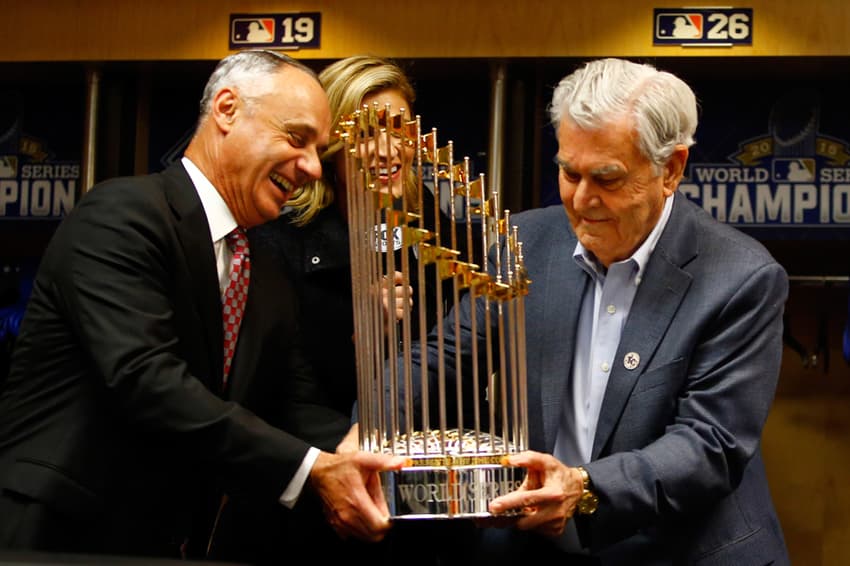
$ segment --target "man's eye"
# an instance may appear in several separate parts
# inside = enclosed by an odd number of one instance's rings
[[[620,178],[602,178],[597,180],[597,183],[603,188],[610,190],[617,188],[619,186]]]
[[[572,183],[576,183],[580,181],[580,175],[574,172],[572,172],[562,169],[562,173],[566,180]]]
[[[303,137],[297,133],[289,132],[290,143],[296,147],[304,147],[305,143]]]

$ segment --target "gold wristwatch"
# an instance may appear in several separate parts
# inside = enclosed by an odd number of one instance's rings
[[[581,475],[583,484],[583,490],[577,505],[577,513],[581,515],[589,515],[594,513],[597,509],[599,500],[597,495],[591,490],[589,475],[584,468],[579,466],[577,469]]]

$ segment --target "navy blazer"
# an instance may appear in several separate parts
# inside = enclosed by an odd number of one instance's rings
[[[81,550],[123,553],[156,553],[198,528],[195,504],[212,484],[232,495],[276,502],[310,447],[297,436],[335,413],[324,409],[321,390],[299,352],[294,294],[274,259],[252,251],[252,278],[227,392],[221,390],[223,348],[220,292],[209,226],[201,202],[184,168],[179,162],[160,174],[106,181],[88,192],[58,228],[43,257],[16,347],[9,377],[0,397],[0,488],[44,503],[66,516],[68,526],[86,534],[100,533]]]
[[[601,504],[594,515],[575,518],[583,545],[606,564],[783,564],[789,561],[781,529],[770,496],[760,450],[760,437],[776,391],[782,351],[782,315],[788,290],[787,274],[760,243],[731,227],[717,222],[682,195],[675,197],[672,214],[649,261],[622,333],[601,408],[590,463],[585,465]],[[569,385],[581,298],[591,280],[573,259],[576,238],[561,205],[514,214],[531,283],[525,302],[530,448],[552,454],[561,413],[571,394]],[[544,542],[534,534],[511,529],[490,529],[483,531],[481,554],[489,559],[509,561],[530,556]],[[444,324],[447,372],[450,380],[454,369],[454,318],[450,313]],[[462,352],[470,352],[469,296],[461,302]],[[630,353],[640,354],[640,365],[629,370],[623,360]],[[428,367],[437,367],[436,351],[431,342]],[[420,360],[420,351],[414,347],[414,361]]]

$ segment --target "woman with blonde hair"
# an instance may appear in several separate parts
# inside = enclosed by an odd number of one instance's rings
[[[325,379],[331,406],[349,415],[356,397],[356,360],[352,338],[354,330],[347,216],[347,188],[342,141],[333,141],[322,157],[323,177],[295,192],[278,220],[266,224],[252,234],[252,246],[259,245],[270,247],[285,265],[299,292],[302,324],[301,331],[311,362]],[[333,125],[365,105],[389,106],[392,113],[412,117],[415,92],[403,69],[392,60],[368,55],[357,55],[334,62],[318,75],[329,97]],[[371,168],[380,189],[392,194],[397,202],[404,195],[409,210],[416,211],[421,200],[421,227],[429,228],[435,225],[435,198],[431,188],[425,187],[420,195],[410,165],[414,150],[400,142],[387,144],[379,140],[378,147],[373,149]],[[431,274],[431,265],[426,267],[427,330],[436,322],[436,277]],[[410,264],[410,287],[418,289],[417,270],[418,248],[401,248],[396,244],[396,266],[401,266],[401,253],[407,253]],[[332,449],[345,430],[321,430],[328,437],[311,440]],[[413,337],[419,337],[418,316],[412,317]],[[397,294],[396,317],[402,313],[401,292]],[[449,226],[450,219],[441,213],[440,226]],[[450,287],[444,287],[443,297],[451,298]]]
[[[388,59],[366,55],[357,55],[335,62],[321,72],[320,77],[328,96],[332,113],[332,124],[336,125],[344,117],[367,105],[377,104],[381,108],[390,103],[392,113],[404,113],[409,120],[412,116],[412,107],[415,100],[415,92],[409,80],[399,65]],[[342,154],[343,142],[338,140],[333,142],[322,157],[324,164],[323,177],[298,190],[287,203],[290,219],[295,225],[302,226],[310,222],[325,209],[336,201],[345,219],[346,191],[344,160]],[[403,192],[413,207],[418,203],[418,188],[411,168],[402,179],[400,170],[389,179],[382,177],[381,182],[389,182],[394,198],[401,198]],[[402,151],[398,145],[394,147],[395,152]]]

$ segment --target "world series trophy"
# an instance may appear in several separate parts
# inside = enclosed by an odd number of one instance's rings
[[[346,167],[358,397],[359,443],[363,451],[406,456],[409,464],[397,471],[382,472],[382,484],[392,520],[489,517],[488,502],[521,486],[526,469],[506,465],[506,456],[528,448],[524,300],[529,285],[517,229],[510,226],[508,211],[500,212],[497,192],[486,193],[484,175],[471,179],[469,158],[453,163],[453,142],[439,148],[436,128],[423,135],[420,116],[412,119],[376,106],[366,106],[341,120],[334,135],[342,141]],[[456,356],[454,388],[447,385],[446,339],[443,327],[443,282],[449,280],[455,304],[463,292],[469,293],[472,305],[471,332],[486,334],[484,353],[473,339],[471,373],[462,376],[460,355]],[[379,144],[398,144],[404,157],[402,175],[416,179],[418,203],[407,196],[393,199],[388,186],[382,188],[377,177],[380,166],[372,164]],[[411,361],[412,342],[426,343],[426,265],[436,288],[438,367],[430,368],[424,351],[419,371],[414,372]],[[494,247],[496,270],[492,276],[458,251],[459,238],[465,238],[468,256],[478,245],[484,259]],[[385,323],[381,287],[394,305],[397,293],[403,293],[403,316],[397,324]],[[423,193],[433,186],[435,226],[427,230],[418,222],[423,212]],[[440,225],[440,200],[447,200],[450,225]],[[412,267],[408,252],[395,257],[393,246],[406,251],[415,246],[418,260]],[[394,272],[401,272],[404,284],[397,289],[391,284]],[[409,305],[412,270],[416,270],[413,306]],[[454,314],[454,336],[461,337],[460,318]],[[436,392],[428,378],[429,370],[436,374]],[[486,397],[478,394],[482,380],[486,380]],[[456,222],[461,205],[466,221]],[[412,331],[414,319],[418,319],[418,336]],[[507,241],[503,258],[499,238]],[[460,351],[460,337],[451,347]],[[478,314],[486,323],[479,329]]]

